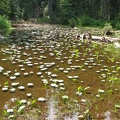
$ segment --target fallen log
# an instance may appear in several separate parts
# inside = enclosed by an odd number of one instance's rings
[[[97,36],[92,36],[91,39],[95,41],[101,41],[102,43],[102,39],[104,39],[103,42],[119,42],[120,40],[120,38],[115,38],[109,37]],[[81,34],[80,37],[81,41],[83,38],[84,34]]]
[[[120,41],[120,38],[115,38],[109,37],[97,36],[92,36],[92,40],[102,40],[103,39],[107,42],[116,42]],[[104,42],[104,41],[103,40],[103,42]]]

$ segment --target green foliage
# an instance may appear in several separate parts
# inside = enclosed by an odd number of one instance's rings
[[[33,107],[36,102],[36,100],[32,100],[31,103],[31,104]]]
[[[79,56],[79,50],[78,49],[74,49],[73,51],[75,54],[75,58],[78,58]]]
[[[19,108],[23,103],[19,100],[17,100],[16,103]]]
[[[103,32],[106,36],[106,33],[111,31],[112,30],[112,26],[111,23],[105,23],[103,30]]]
[[[109,78],[109,82],[114,83],[119,83],[120,81],[118,77],[112,76]]]
[[[68,20],[70,27],[72,27],[72,28],[76,26],[77,25],[77,21],[73,18],[72,18]]]
[[[72,4],[68,1],[70,0],[60,0],[60,12],[62,17],[67,19],[71,17],[73,11],[72,10]]]
[[[78,24],[81,26],[91,26],[94,22],[95,21],[91,18],[87,16],[82,16],[82,17],[78,19]]]
[[[120,59],[120,48],[116,48],[115,45],[111,44],[108,44],[106,48],[105,47],[105,51],[109,51],[109,52],[111,56],[112,57],[118,60]]]
[[[0,0],[0,14],[3,15],[8,16],[10,12],[10,0]]]
[[[117,22],[115,25],[116,30],[117,29],[120,29],[120,22]]]
[[[98,19],[92,18],[88,16],[80,16],[82,17],[78,18],[78,25],[81,26],[85,26],[83,27],[88,26],[100,27],[104,27],[104,25],[106,22],[106,20]]]
[[[3,110],[4,115],[7,116],[8,116],[8,114],[6,110]]]
[[[42,18],[37,18],[37,22],[40,23],[50,23],[50,19],[46,17]]]
[[[10,4],[11,10],[10,15],[9,15],[11,20],[17,20],[21,18],[23,18],[24,9],[20,8],[20,4],[19,0],[12,0]]]
[[[11,26],[11,24],[5,17],[1,16],[0,17],[0,29],[9,29]]]
[[[77,89],[78,92],[83,92],[84,90],[85,89],[81,86],[80,85]]]
[[[67,95],[63,95],[62,97],[64,104],[67,104],[68,103],[68,99],[69,99]]]
[[[117,67],[116,70],[119,71],[120,71],[120,67]]]
[[[120,12],[117,16],[116,18],[115,16],[114,25],[116,29],[120,29]]]
[[[8,86],[8,82],[5,82],[4,85],[7,86]]]
[[[108,14],[104,14],[102,13],[107,13],[107,10],[110,12],[112,23],[111,25],[116,28],[119,29],[120,29],[120,19],[119,4],[119,0],[113,1],[109,1],[109,5],[112,5],[108,7],[107,8],[108,2],[104,1],[95,0],[91,1],[86,0],[0,0],[0,15],[4,15],[8,17],[9,19],[13,20],[17,20],[22,19],[29,20],[29,18],[34,18],[43,17],[43,21],[40,22],[44,22],[45,19],[45,23],[51,23],[69,25],[72,27],[77,26],[75,25],[84,26],[98,26],[103,27],[105,22],[103,21],[109,20],[109,18]],[[102,9],[105,7],[106,9]],[[49,19],[46,18],[49,17]],[[78,19],[78,20],[76,19],[77,17]]]
[[[98,48],[99,45],[97,43],[93,43],[92,46],[94,48]]]

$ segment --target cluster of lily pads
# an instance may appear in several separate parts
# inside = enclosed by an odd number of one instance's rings
[[[1,48],[0,53],[1,51],[0,59],[1,57],[0,64],[0,79],[4,78],[6,81],[0,81],[0,85],[1,89],[0,94],[5,94],[9,91],[14,94],[16,98],[19,97],[21,98],[23,96],[17,96],[17,92],[21,92],[28,97],[21,101],[23,104],[19,106],[18,112],[23,110],[26,106],[24,104],[28,102],[26,99],[30,99],[34,98],[39,101],[43,103],[44,101],[46,105],[48,101],[47,90],[59,91],[59,95],[60,97],[58,101],[63,104],[69,108],[74,112],[77,110],[68,104],[80,104],[76,107],[87,108],[79,111],[77,108],[78,115],[77,113],[77,118],[82,118],[91,111],[92,107],[90,106],[94,106],[96,101],[101,101],[101,99],[107,101],[105,96],[113,95],[112,93],[116,94],[120,90],[118,86],[120,82],[120,78],[118,77],[120,73],[120,61],[113,60],[108,58],[109,54],[108,51],[101,51],[104,47],[103,45],[99,45],[95,42],[87,43],[87,39],[83,44],[80,40],[76,40],[74,36],[79,31],[74,29],[57,27],[46,27],[39,30],[33,30],[29,31],[29,36],[24,36],[23,40],[25,44],[23,44],[21,39],[19,44],[13,44],[6,47]],[[36,93],[34,91],[41,88],[46,92],[45,95]],[[113,106],[119,111],[120,105],[117,99]],[[6,114],[15,112],[13,108],[6,108]],[[96,106],[96,110],[100,111],[100,107],[99,110]],[[26,93],[28,89],[31,91]],[[74,98],[74,101],[69,100]],[[96,118],[98,116],[92,115]],[[10,66],[6,66],[7,63]],[[36,92],[41,92],[40,90]],[[20,91],[16,90],[19,89]]]

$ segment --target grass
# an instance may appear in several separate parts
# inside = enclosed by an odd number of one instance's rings
[[[111,44],[108,44],[104,50],[106,51],[107,50],[111,56],[113,58],[117,60],[119,60],[120,56],[120,48],[116,48],[115,45]]]
[[[39,106],[36,104],[36,100],[34,99],[30,101],[27,102],[29,102],[29,106],[28,104],[24,104],[19,100],[16,101],[16,107],[14,107],[13,112],[14,113],[8,113],[7,110],[3,110],[3,118],[0,118],[0,119],[5,120],[10,119],[11,120],[15,120],[20,119],[18,120],[22,119],[20,120],[33,119],[38,119],[41,113]]]

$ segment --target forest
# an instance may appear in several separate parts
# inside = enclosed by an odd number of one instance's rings
[[[73,27],[76,26],[104,26],[105,23],[108,22],[115,28],[119,29],[120,27],[120,0],[0,0],[0,28],[5,27],[5,25],[3,26],[2,20],[5,19],[7,19],[11,21],[19,21],[23,20],[27,21],[32,20],[32,21],[45,22],[55,24],[60,24],[69,25]]]

